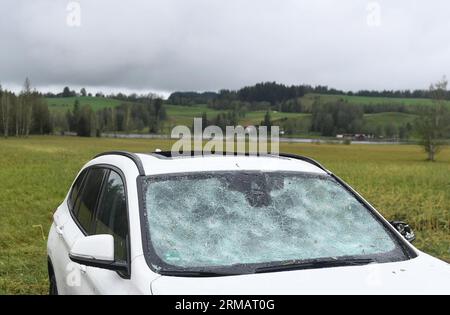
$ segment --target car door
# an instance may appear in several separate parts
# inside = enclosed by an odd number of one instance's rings
[[[92,226],[94,215],[98,202],[103,182],[108,171],[105,167],[93,166],[88,169],[82,184],[82,188],[77,198],[71,211],[72,219],[66,223],[63,230],[67,242],[68,252],[63,254],[68,256],[70,249],[78,238],[92,235]],[[95,293],[95,289],[90,284],[86,277],[88,267],[69,261],[66,267],[65,286],[67,294],[91,294]]]
[[[124,177],[119,169],[111,167],[106,175],[102,190],[93,220],[92,229],[93,234],[108,234],[114,237],[115,262],[123,262],[130,266],[129,228],[126,186]],[[93,290],[97,294],[125,294],[131,290],[130,273],[121,273],[114,271],[92,267],[87,267],[86,278]]]
[[[56,277],[57,285],[59,294],[71,293],[71,286],[77,283],[79,278],[77,275],[79,268],[73,264],[69,258],[69,252],[76,238],[79,236],[80,232],[74,221],[75,217],[70,214],[73,212],[76,201],[83,189],[83,183],[89,170],[83,170],[75,180],[70,191],[66,202],[62,203],[55,212],[53,218],[54,221],[52,227],[53,232],[49,233],[48,247],[53,269]]]

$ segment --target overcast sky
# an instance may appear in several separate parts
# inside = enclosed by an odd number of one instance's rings
[[[223,88],[233,89],[263,81],[276,81],[287,84],[320,84],[347,90],[370,89],[404,89],[427,88],[430,83],[450,73],[450,1],[384,0],[375,2],[360,0],[159,0],[142,1],[82,0],[77,1],[49,0],[0,0],[0,83],[5,87],[17,89],[28,75],[34,85],[42,90],[57,90],[66,85],[76,88],[86,86],[89,92],[104,91],[168,92],[176,90],[217,90]],[[76,2],[81,9],[79,17]]]

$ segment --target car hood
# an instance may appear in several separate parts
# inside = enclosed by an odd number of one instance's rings
[[[152,282],[152,294],[198,295],[234,295],[299,294],[450,294],[450,265],[421,252],[418,257],[407,261],[393,263],[373,264],[361,266],[339,267],[305,270],[276,272],[235,276],[215,277],[208,278],[178,277],[162,276]]]

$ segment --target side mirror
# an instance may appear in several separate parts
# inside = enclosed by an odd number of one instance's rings
[[[407,223],[400,221],[391,221],[390,223],[406,240],[411,243],[416,239],[415,233]]]
[[[69,254],[69,257],[73,262],[84,265],[94,267],[123,272],[127,272],[128,270],[127,263],[114,262],[114,239],[112,235],[103,234],[105,235],[96,235],[88,236],[78,239],[74,244]]]

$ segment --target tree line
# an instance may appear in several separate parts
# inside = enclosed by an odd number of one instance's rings
[[[331,95],[354,96],[376,97],[397,98],[421,98],[432,99],[433,96],[430,90],[423,90],[419,89],[413,90],[384,90],[380,91],[370,90],[361,90],[356,92],[339,90],[334,88],[329,88],[328,86],[294,85],[289,86],[273,82],[262,82],[252,86],[248,86],[235,90],[221,90],[218,92],[173,92],[168,99],[168,103],[176,105],[193,105],[198,104],[221,103],[222,107],[226,100],[229,103],[233,101],[247,102],[251,103],[260,102],[267,102],[273,105],[284,102],[288,100],[301,97],[308,93]],[[445,91],[444,99],[450,99],[450,91]]]
[[[266,102],[272,104],[271,105],[291,99],[301,97],[307,92],[304,86],[288,86],[274,82],[264,82],[251,86],[244,87],[238,90],[231,90],[223,89],[218,92],[175,92],[170,95],[167,101],[171,104],[182,105],[208,104],[212,107],[218,108],[222,107],[222,108],[235,101],[250,103]]]
[[[194,92],[173,92],[165,103],[187,106],[202,104],[206,104],[209,108],[220,110],[235,111],[238,107],[241,112],[256,111],[277,111],[291,113],[305,113],[312,114],[315,107],[323,103],[323,99],[318,95],[312,96],[308,101],[301,98],[307,93],[342,95],[342,98],[337,97],[336,103],[346,103],[344,96],[349,95],[371,96],[394,97],[411,97],[415,96],[426,97],[432,99],[434,95],[429,91],[424,91],[420,90],[421,94],[406,91],[383,91],[379,92],[363,91],[355,93],[341,91],[322,86],[313,87],[308,85],[292,86],[288,86],[271,82],[260,83],[250,87],[245,87],[238,90],[228,90],[224,89],[217,92],[204,92],[200,93]],[[378,103],[372,102],[368,104],[358,104],[362,109],[364,114],[369,114],[387,112],[409,113],[416,114],[420,109],[420,105],[406,104],[395,102],[389,103],[383,100]],[[449,99],[449,92],[445,91],[444,99]]]
[[[149,98],[153,99],[162,98],[154,93],[142,94],[141,95],[134,93],[126,94],[121,92],[117,93],[106,94],[100,91],[93,93],[87,92],[86,88],[81,88],[79,92],[71,89],[68,86],[64,87],[62,92],[57,93],[49,92],[42,95],[48,98],[62,98],[77,97],[79,96],[84,97],[88,97],[105,98],[118,100],[126,102],[135,103],[147,103]]]
[[[50,113],[44,97],[40,93],[35,90],[32,90],[30,80],[27,78],[24,83],[23,90],[17,95],[11,91],[3,90],[0,84],[0,129],[4,137],[13,136],[27,136],[30,134],[47,134],[52,132],[52,127]]]
[[[17,94],[0,88],[0,130],[4,136],[27,136],[31,134],[49,134],[55,130],[75,132],[79,136],[99,136],[104,132],[119,132],[142,131],[146,129],[151,133],[160,133],[167,116],[164,106],[166,102],[171,103],[180,102],[189,106],[193,101],[197,104],[206,102],[210,107],[227,111],[210,119],[203,113],[203,126],[214,124],[221,127],[236,125],[250,110],[265,110],[266,114],[260,125],[270,126],[276,124],[286,130],[288,134],[301,131],[318,133],[323,136],[334,136],[339,133],[367,133],[392,137],[406,138],[412,133],[418,138],[428,154],[428,159],[432,161],[450,136],[450,113],[446,102],[449,98],[446,77],[431,86],[427,91],[422,91],[420,97],[429,97],[432,101],[432,105],[422,106],[406,106],[402,104],[373,104],[359,105],[347,103],[344,98],[323,103],[319,97],[310,104],[304,104],[301,99],[304,94],[312,92],[324,94],[346,94],[323,86],[314,87],[306,86],[288,86],[271,82],[258,84],[235,91],[222,89],[219,93],[210,92],[200,93],[193,92],[185,93],[179,92],[173,93],[167,102],[153,94],[141,95],[132,94],[128,95],[120,93],[108,97],[124,101],[121,105],[113,108],[106,108],[94,111],[90,105],[81,105],[76,99],[72,109],[61,115],[61,112],[50,112],[45,97],[59,97],[90,96],[83,87],[79,94],[66,86],[61,93],[44,95],[31,88],[30,79],[26,79],[21,92]],[[378,125],[377,130],[369,130],[364,123],[364,113],[390,112],[413,113],[419,117],[414,122],[399,126],[390,123],[382,127]],[[287,118],[273,121],[270,114],[271,109],[286,112],[308,113],[311,117],[310,126],[304,126],[301,120],[292,121]],[[369,91],[362,91],[358,94],[363,96],[418,97],[418,93],[402,91],[385,91],[374,94]],[[102,92],[98,92],[95,97],[105,97]]]
[[[361,132],[363,125],[363,111],[360,106],[349,104],[343,101],[339,101],[335,103],[316,104],[318,105],[313,106],[312,114],[311,131],[319,133],[324,136],[334,136],[340,133],[356,133]]]
[[[71,132],[75,132],[79,136],[89,137],[94,135],[99,137],[103,132],[125,132],[136,131],[141,132],[146,128],[149,133],[160,133],[163,123],[167,119],[167,115],[162,98],[153,99],[149,98],[146,103],[123,103],[115,107],[111,107],[100,109],[94,112],[90,105],[85,105],[81,106],[78,100],[76,99],[72,110],[68,110],[66,114],[67,125],[65,129]]]
[[[152,94],[139,96],[137,103],[125,102],[116,107],[104,108],[96,111],[88,104],[81,105],[77,98],[74,102],[73,108],[64,113],[58,111],[50,112],[46,99],[49,94],[42,94],[32,89],[30,81],[27,77],[21,92],[17,94],[11,91],[5,90],[0,86],[0,130],[4,137],[15,136],[27,136],[31,134],[51,134],[56,130],[62,132],[68,131],[84,137],[99,136],[104,132],[119,132],[142,131],[147,129],[149,133],[160,133],[167,116],[163,100]],[[87,96],[86,90],[81,88],[80,95],[66,86],[61,93],[53,94],[54,97],[69,97],[81,95]]]

